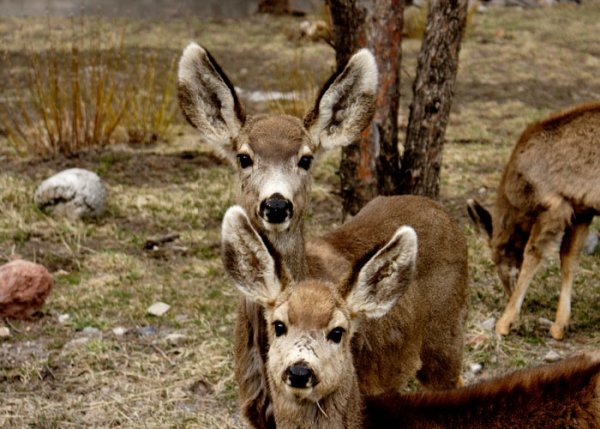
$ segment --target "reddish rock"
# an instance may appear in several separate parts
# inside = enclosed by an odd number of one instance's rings
[[[51,275],[44,266],[23,260],[15,260],[0,267],[0,317],[9,317],[21,319],[27,318],[34,314],[43,304],[53,285],[53,279]]]

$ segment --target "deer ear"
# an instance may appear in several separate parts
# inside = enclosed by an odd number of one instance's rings
[[[375,110],[378,79],[377,65],[374,57],[371,52],[366,49],[362,49],[353,55],[341,72],[334,74],[323,87],[313,109],[305,115],[304,124],[309,131],[314,142],[325,149],[345,146],[357,140],[361,133],[371,121]]]
[[[414,229],[408,226],[402,226],[396,232],[390,241],[365,263],[360,271],[355,285],[348,295],[346,301],[352,314],[363,314],[370,318],[376,318],[384,316],[395,304],[407,289],[413,280],[417,255],[417,237]]]
[[[250,299],[264,306],[268,306],[274,302],[283,289],[279,278],[280,266],[270,252],[263,240],[251,224],[244,209],[239,206],[233,206],[227,210],[224,216],[222,226],[221,253],[223,262],[226,270],[233,280],[237,288]]]
[[[233,86],[221,68],[207,50],[195,43],[190,43],[184,50],[178,66],[178,93],[179,105],[187,121],[201,132],[203,137],[231,162],[235,162],[232,140],[237,136],[245,120],[244,111]]]
[[[492,217],[489,211],[482,206],[477,200],[473,199],[469,199],[467,202],[467,208],[468,214],[474,226],[478,229],[480,233],[485,233],[488,239],[491,239],[493,231]]]

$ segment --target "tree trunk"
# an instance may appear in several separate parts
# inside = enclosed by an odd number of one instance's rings
[[[460,46],[466,23],[468,0],[431,0],[426,31],[419,55],[416,76],[413,86],[413,100],[411,104],[404,153],[402,160],[402,173],[398,193],[418,194],[433,197],[439,196],[441,165],[445,132],[450,112],[458,65]]]
[[[281,15],[290,13],[290,9],[289,0],[260,0],[258,6],[258,13],[266,13],[270,14]]]
[[[344,66],[354,52],[363,47],[369,48],[375,55],[379,71],[379,88],[377,96],[377,106],[373,122],[363,133],[360,140],[343,149],[340,168],[341,186],[341,193],[343,200],[343,215],[354,214],[373,197],[379,194],[392,194],[396,193],[400,171],[397,143],[398,128],[397,123],[399,95],[399,75],[401,59],[402,18],[404,4],[403,0],[325,0],[331,10],[333,39],[338,67]]]

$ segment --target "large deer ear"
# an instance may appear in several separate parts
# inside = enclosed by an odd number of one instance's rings
[[[365,263],[358,275],[356,283],[348,295],[346,301],[352,314],[362,314],[370,318],[376,318],[384,316],[404,293],[413,280],[417,255],[417,237],[414,229],[408,226],[402,226],[396,232],[390,241]]]
[[[185,49],[180,60],[178,70],[178,96],[180,108],[188,122],[200,131],[203,137],[230,161],[235,162],[232,140],[237,136],[245,120],[244,111],[233,86],[221,68],[207,50],[195,43],[190,43]]]
[[[353,55],[341,72],[334,74],[323,87],[313,109],[308,112],[304,119],[304,125],[309,131],[314,142],[326,149],[345,146],[357,140],[361,133],[371,121],[375,110],[378,79],[377,65],[374,57],[371,52],[366,49],[362,49]]]
[[[487,238],[491,239],[493,231],[493,227],[492,216],[489,211],[482,206],[477,200],[473,199],[469,199],[467,202],[467,208],[468,214],[472,222],[479,231],[480,232],[486,234]]]
[[[269,251],[266,244],[251,224],[244,209],[239,206],[233,206],[227,210],[223,219],[222,228],[221,249],[222,259],[226,270],[233,280],[237,288],[250,299],[264,306],[272,305],[282,290],[282,284],[280,280],[282,267]]]

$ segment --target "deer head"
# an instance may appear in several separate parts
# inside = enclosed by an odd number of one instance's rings
[[[513,292],[523,260],[523,253],[529,233],[524,231],[520,233],[515,233],[515,224],[510,221],[503,222],[503,227],[499,226],[494,227],[494,222],[499,222],[494,220],[493,214],[474,199],[467,200],[467,209],[469,217],[476,228],[487,240],[491,251],[491,257],[496,266],[499,278],[508,296]]]
[[[352,389],[357,390],[351,351],[351,339],[363,318],[380,318],[390,310],[412,282],[417,252],[417,239],[414,230],[407,226],[400,227],[388,243],[380,249],[360,267],[354,267],[353,273],[346,281],[352,283],[348,288],[316,280],[293,282],[287,272],[286,267],[254,228],[244,210],[237,205],[229,209],[224,216],[222,230],[222,256],[226,270],[232,278],[236,286],[246,297],[262,306],[268,329],[269,344],[267,370],[275,404],[276,418],[279,400],[288,405],[314,404],[333,395],[350,396]],[[337,290],[349,290],[344,297]]]
[[[377,68],[373,55],[366,49],[358,51],[343,69],[333,75],[322,89],[314,105],[302,119],[284,115],[247,116],[232,84],[219,65],[207,50],[192,42],[185,49],[179,63],[178,76],[178,91],[180,107],[189,123],[199,131],[204,139],[232,163],[238,173],[241,186],[239,202],[247,212],[253,224],[265,232],[278,232],[293,229],[301,223],[307,201],[310,184],[310,169],[313,158],[322,150],[345,146],[356,140],[372,118],[375,106],[375,95],[377,87]]]

